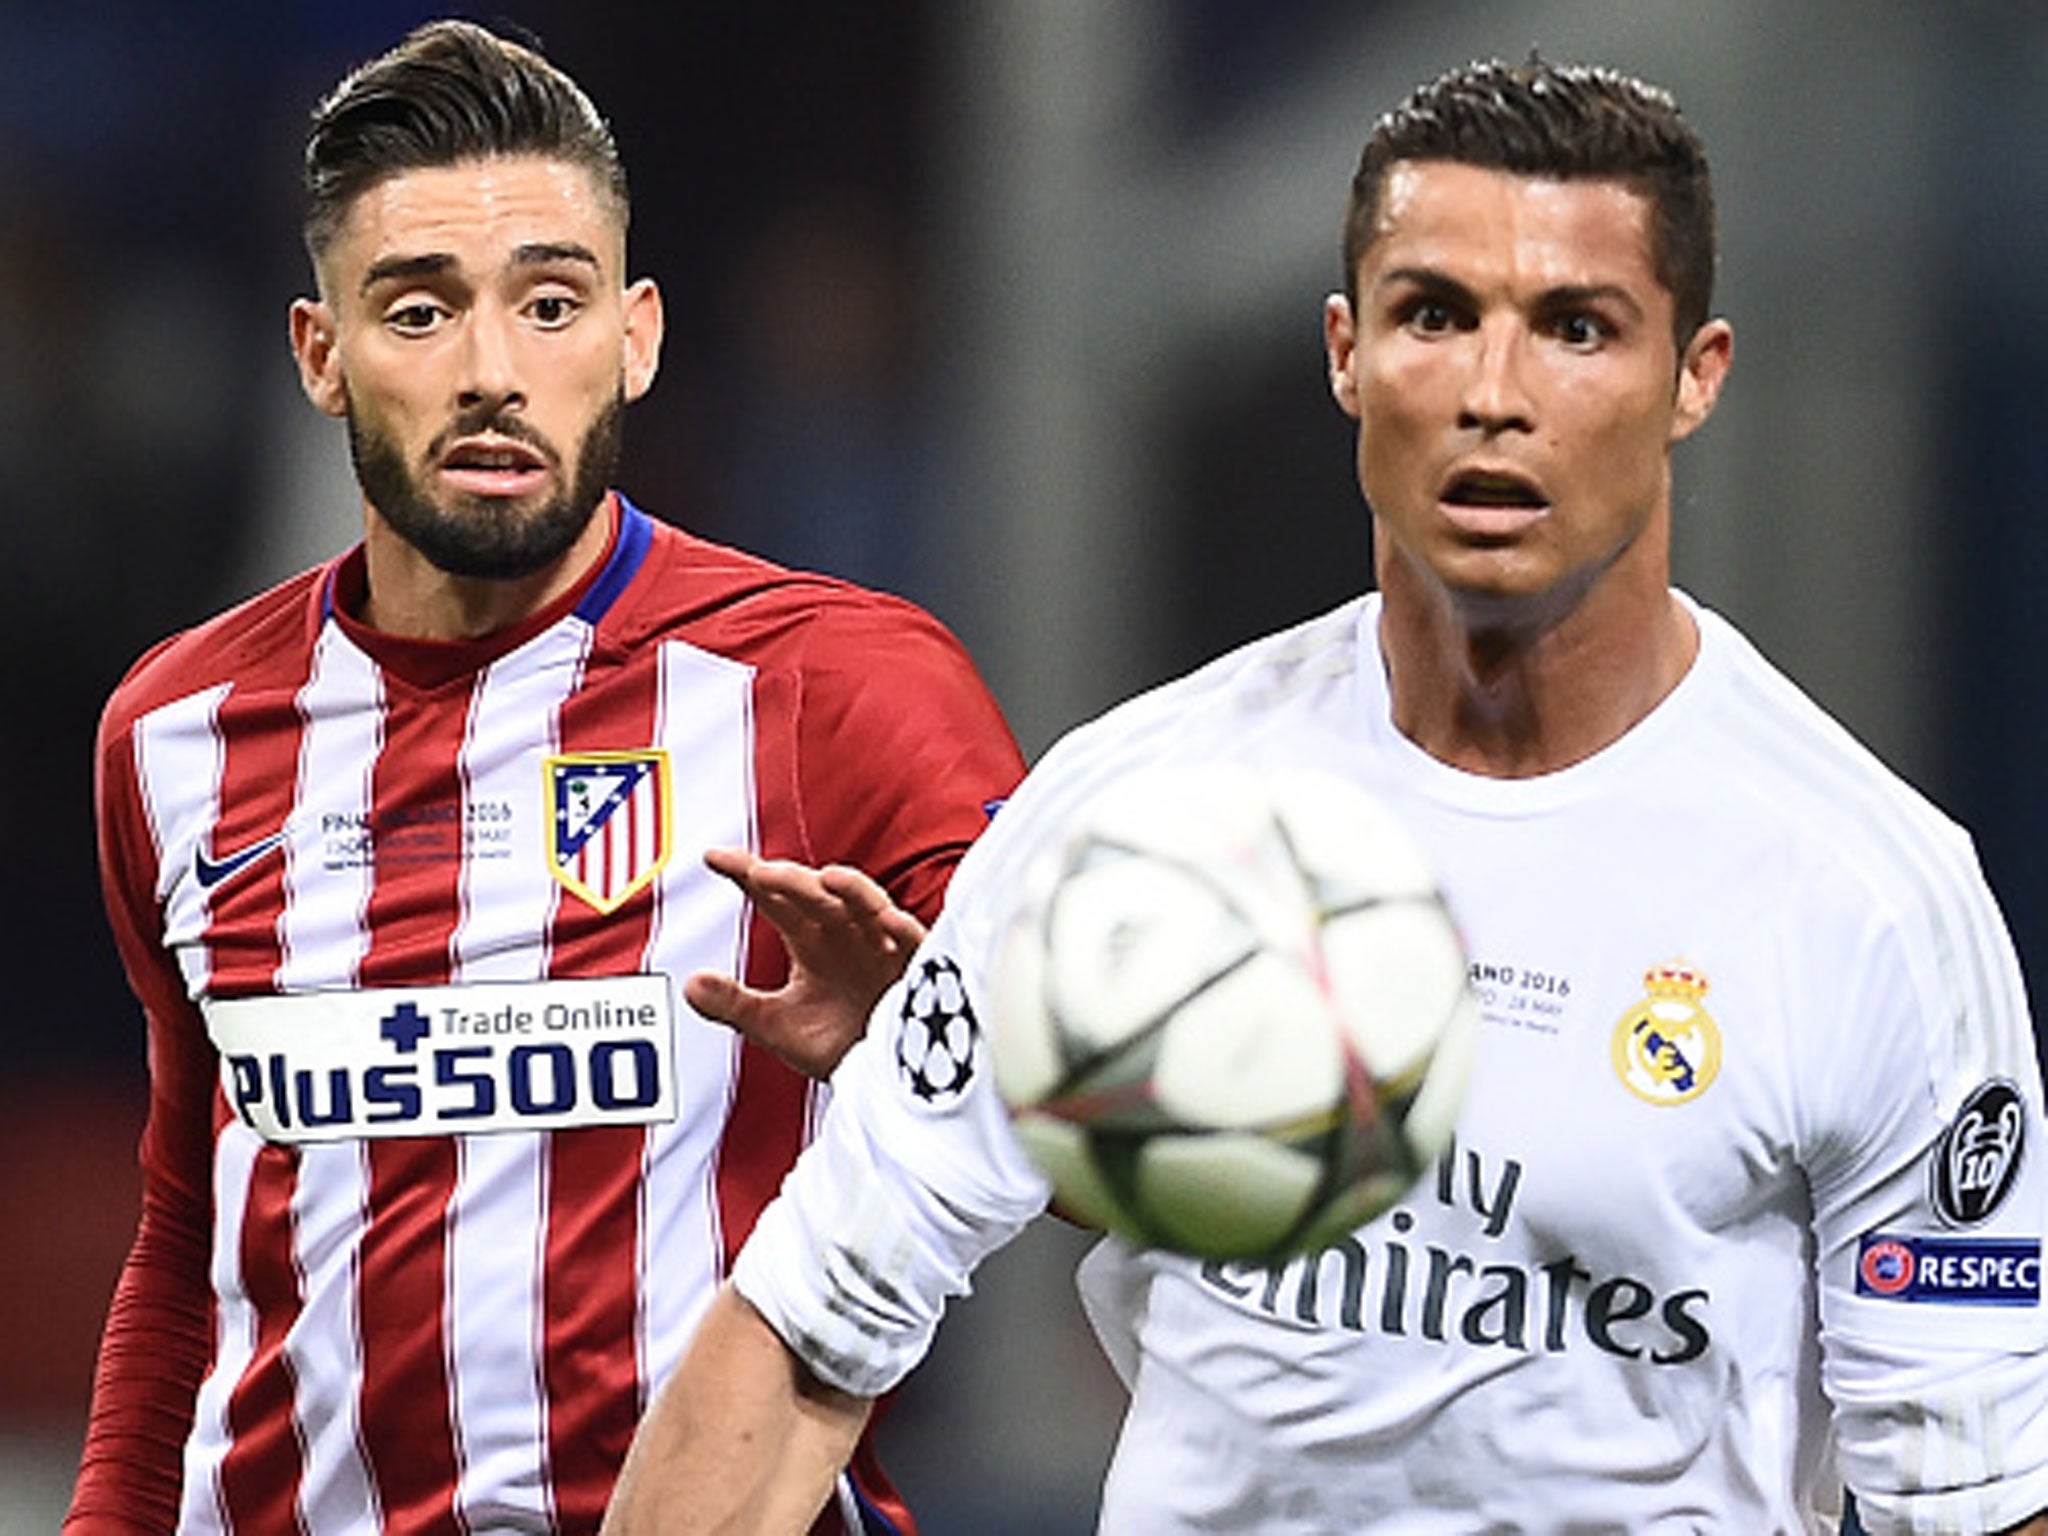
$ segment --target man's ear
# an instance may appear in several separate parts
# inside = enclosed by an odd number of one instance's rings
[[[338,418],[346,414],[346,395],[332,313],[324,302],[300,297],[290,308],[290,341],[305,394],[316,408]]]
[[[624,298],[624,390],[627,401],[637,400],[651,388],[657,371],[665,324],[664,310],[658,287],[651,278],[643,278],[628,286]]]
[[[1348,298],[1343,293],[1332,293],[1325,299],[1323,319],[1329,382],[1333,397],[1346,415],[1356,419],[1359,415],[1356,371],[1356,333],[1355,318]]]
[[[1708,320],[1693,335],[1682,358],[1670,441],[1677,442],[1694,432],[1712,413],[1732,361],[1732,326],[1723,319]]]

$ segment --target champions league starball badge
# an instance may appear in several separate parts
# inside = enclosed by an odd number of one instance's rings
[[[949,1106],[960,1097],[975,1074],[979,1026],[957,963],[946,956],[924,958],[906,985],[899,1014],[895,1055],[902,1080],[920,1106],[936,1109]]]

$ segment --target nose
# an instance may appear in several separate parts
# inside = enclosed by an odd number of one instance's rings
[[[524,405],[526,397],[521,384],[516,351],[516,323],[513,317],[483,303],[474,308],[468,316],[458,404],[467,410],[487,403],[494,409],[516,408]]]
[[[1459,426],[1492,435],[1513,431],[1529,432],[1534,427],[1534,403],[1523,374],[1525,333],[1517,325],[1499,324],[1481,327],[1473,336],[1471,364],[1460,400]]]

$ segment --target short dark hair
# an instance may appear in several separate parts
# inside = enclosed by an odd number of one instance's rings
[[[1375,237],[1381,191],[1389,166],[1402,161],[1448,161],[1537,178],[1619,181],[1647,198],[1651,207],[1651,260],[1656,276],[1672,296],[1680,350],[1710,314],[1716,260],[1713,197],[1705,149],[1666,91],[1610,69],[1552,63],[1533,56],[1527,63],[1477,62],[1457,68],[1420,87],[1374,125],[1353,180],[1343,239],[1345,291],[1355,301],[1358,264]]]
[[[392,50],[352,70],[314,109],[305,152],[305,244],[317,265],[358,196],[402,171],[529,153],[584,167],[614,206],[622,229],[630,216],[626,177],[611,129],[577,83],[533,48],[465,20],[438,20],[419,26]]]

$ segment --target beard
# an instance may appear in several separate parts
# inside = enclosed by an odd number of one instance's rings
[[[438,569],[452,576],[508,580],[534,575],[561,558],[585,530],[613,480],[620,456],[625,399],[622,390],[598,413],[578,449],[573,472],[564,480],[562,456],[552,443],[494,400],[463,414],[430,444],[425,459],[433,463],[450,440],[487,431],[524,443],[543,457],[561,491],[536,505],[500,498],[457,495],[445,503],[435,501],[407,465],[399,445],[350,401],[346,419],[350,454],[358,480],[368,501],[402,538]]]

